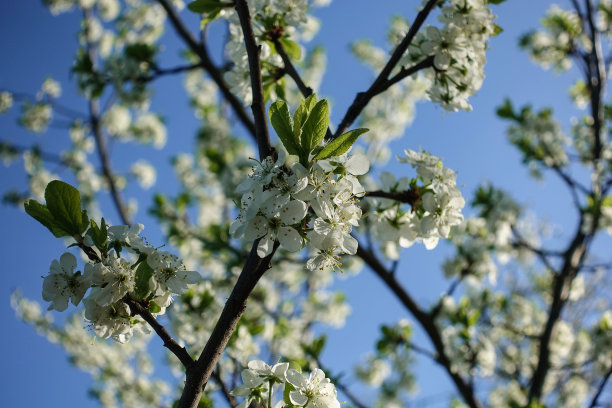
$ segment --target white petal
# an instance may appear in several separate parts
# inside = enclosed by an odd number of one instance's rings
[[[349,235],[344,235],[343,248],[343,249],[347,254],[352,255],[356,254],[358,246],[358,243],[356,239]]]
[[[369,161],[365,155],[358,153],[350,158],[345,165],[346,170],[353,175],[362,175],[367,173],[370,167]]]
[[[280,227],[278,235],[278,239],[282,247],[292,252],[298,252],[302,247],[302,239],[300,235],[294,228],[288,227]]]
[[[77,264],[76,258],[73,254],[69,253],[65,253],[61,255],[60,259],[60,263],[61,267],[64,272],[64,273],[72,275],[74,269],[76,268]]]
[[[306,203],[300,200],[292,200],[285,206],[284,206],[280,212],[280,218],[284,225],[291,225],[295,224],[299,222],[304,218],[307,213],[308,207]]]
[[[270,233],[265,236],[265,237],[261,238],[261,239],[257,248],[257,253],[260,258],[264,258],[269,255],[272,251],[274,240]]]
[[[306,404],[308,401],[308,397],[304,395],[298,391],[290,391],[289,396],[290,402],[294,405],[298,406],[302,406]]]

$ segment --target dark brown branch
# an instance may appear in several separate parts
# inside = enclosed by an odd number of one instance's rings
[[[342,382],[338,379],[333,381],[336,388],[343,392],[343,393],[351,402],[354,405],[358,408],[367,408],[367,405],[361,402],[357,396],[353,394],[351,390]],[[314,356],[318,367],[325,372],[330,373],[330,370],[325,367],[321,362],[320,357]]]
[[[208,73],[219,88],[224,97],[232,107],[237,116],[253,137],[255,136],[255,127],[252,120],[249,116],[242,103],[230,90],[223,78],[221,71],[213,63],[208,54],[208,51],[204,44],[199,44],[183,23],[168,0],[155,0],[164,8],[172,25],[177,33],[185,42],[190,50],[196,54],[200,59],[203,67]]]
[[[400,202],[408,204],[411,206],[414,206],[420,198],[418,191],[409,190],[398,192],[387,192],[378,190],[376,191],[366,192],[364,197],[376,197],[394,200]]]
[[[114,205],[123,223],[127,225],[131,224],[126,206],[115,182],[109,154],[106,146],[106,142],[102,133],[100,122],[100,114],[99,99],[92,97],[89,101],[89,120],[96,144],[98,154],[102,167],[102,171],[108,183]],[[95,46],[88,42],[87,45],[87,52],[96,69],[97,56]],[[91,10],[85,10],[85,17],[88,21],[91,17]]]
[[[160,324],[147,308],[137,301],[128,297],[124,300],[130,308],[132,315],[140,315],[154,330],[163,341],[163,345],[167,348],[176,356],[186,369],[189,369],[194,363],[194,361],[189,354],[185,347],[180,346],[167,331],[164,326]]]
[[[586,81],[589,87],[591,102],[591,114],[593,118],[593,125],[592,125],[594,136],[593,157],[594,161],[600,158],[602,151],[602,128],[605,120],[603,98],[605,92],[606,74],[606,70],[600,35],[595,23],[595,17],[596,10],[592,8],[591,0],[585,0],[586,8],[586,17],[590,31],[590,38],[592,45],[592,49],[588,56],[590,77]]]
[[[5,89],[0,89],[0,91],[6,91],[10,93],[14,98],[22,101],[26,101],[32,103],[37,103],[39,102],[48,103],[56,112],[72,119],[80,119],[85,120],[86,116],[82,113],[61,104],[54,99],[48,99],[41,101],[37,100],[35,96],[28,94],[20,92],[13,92],[9,90]]]
[[[251,21],[249,9],[246,0],[236,0],[235,4],[235,8],[239,18],[243,34],[248,57],[250,78],[252,91],[252,103],[251,108],[253,113],[255,125],[255,136],[259,151],[259,155],[261,160],[273,153],[268,132],[267,123],[267,118],[265,108],[265,100],[263,90],[260,59],[261,46],[258,46],[256,40]]]
[[[433,67],[434,56],[430,56],[418,63],[408,68],[404,67],[395,75],[383,84],[380,91],[381,93],[396,83],[416,73],[421,70],[428,68]]]
[[[556,326],[568,298],[572,282],[579,270],[587,250],[588,235],[582,231],[583,219],[581,218],[577,231],[570,245],[564,254],[564,260],[563,265],[559,273],[555,275],[552,297],[552,302],[549,309],[547,321],[543,331],[540,336],[540,340],[537,365],[532,377],[528,396],[529,402],[538,401],[541,397],[546,376],[550,366],[550,344],[554,335]],[[597,220],[594,220],[595,227],[598,223]]]
[[[218,367],[217,371],[213,371],[212,376],[213,380],[219,385],[221,391],[225,398],[232,408],[235,408],[238,404],[236,400],[223,380],[220,372]]]
[[[350,126],[373,97],[377,95],[389,87],[388,83],[390,74],[394,70],[429,14],[438,2],[438,0],[429,0],[420,12],[419,12],[409,30],[404,38],[396,48],[387,63],[373,83],[367,91],[358,93],[345,115],[337,129],[333,137],[337,137],[347,131]],[[417,71],[409,73],[412,74]]]
[[[593,408],[597,407],[598,403],[598,400],[602,393],[605,388],[607,382],[612,374],[612,366],[611,366],[600,383],[595,394],[592,399],[590,405],[589,403],[589,408]]]
[[[300,91],[305,98],[310,96],[313,92],[312,88],[306,85],[293,65],[282,44],[277,37],[272,39],[275,46],[276,52],[280,55],[284,65],[284,72],[288,74],[294,81],[298,87]],[[332,133],[330,128],[328,127],[325,138],[328,139],[332,138]]]
[[[452,380],[467,405],[473,408],[483,408],[475,394],[473,387],[452,368],[451,361],[446,353],[440,332],[436,326],[433,318],[421,308],[395,278],[393,274],[388,271],[372,253],[359,244],[357,252],[357,256],[363,259],[370,268],[387,286],[404,306],[414,317],[419,323],[426,333],[433,344],[436,352],[435,361],[444,368]]]
[[[204,67],[201,61],[199,63],[180,66],[172,68],[164,69],[156,67],[153,67],[154,74],[148,77],[145,77],[144,80],[145,82],[149,82],[154,80],[162,76],[175,74],[192,71],[192,70],[205,68]]]
[[[228,299],[213,331],[196,363],[188,371],[184,390],[177,408],[196,408],[206,385],[241,317],[246,309],[247,299],[259,280],[270,267],[270,262],[278,246],[278,242],[276,242],[270,255],[262,259],[257,254],[257,246],[259,241],[255,241],[244,267]]]
[[[283,62],[285,71],[294,81],[298,87],[298,88],[304,97],[308,97],[313,93],[313,89],[306,85],[293,65],[282,44],[278,38],[273,38],[272,41],[274,45],[277,52],[281,58]]]

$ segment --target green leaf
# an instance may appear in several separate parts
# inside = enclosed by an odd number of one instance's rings
[[[124,54],[130,58],[142,62],[148,62],[152,61],[155,54],[155,48],[149,44],[143,43],[135,43],[129,45],[125,47]]]
[[[493,35],[493,37],[497,36],[503,32],[503,28],[497,24],[494,24],[493,29],[492,37]]]
[[[310,152],[324,139],[329,123],[329,109],[327,100],[323,99],[315,104],[310,113],[303,126],[302,131],[301,145],[303,151]],[[308,104],[308,98],[305,103]]]
[[[24,203],[25,210],[28,214],[38,221],[47,228],[48,228],[53,235],[57,237],[71,236],[72,234],[62,228],[57,223],[54,217],[49,210],[46,205],[41,204],[34,200],[29,200]]]
[[[350,148],[356,141],[360,135],[365,133],[369,131],[369,129],[363,128],[352,130],[338,137],[325,146],[313,159],[319,160],[326,159],[330,157],[338,156],[348,151]]]
[[[304,104],[304,100],[298,107],[294,113],[293,118],[293,131],[295,140],[300,141],[302,132],[302,127],[308,116],[308,112]]]
[[[287,38],[282,38],[279,40],[288,56],[292,58],[292,59],[299,60],[301,56],[301,49],[298,43]]]
[[[284,383],[286,384],[285,385],[283,393],[283,401],[289,406],[293,406],[289,397],[290,393],[290,392],[295,390],[295,387],[288,381]]]
[[[96,247],[102,250],[104,249],[108,240],[108,235],[107,233],[108,227],[105,222],[104,218],[102,218],[100,228],[97,224],[92,218],[91,222],[90,220],[91,226],[89,233]]]
[[[303,101],[303,103],[306,109],[307,114],[310,114],[316,104],[317,99],[316,94],[317,93],[313,93]]]
[[[505,99],[504,104],[501,106],[497,108],[496,113],[500,118],[508,119],[517,120],[519,119],[517,115],[515,113],[511,102],[509,99]]]
[[[487,3],[487,4],[491,4],[498,5],[506,1],[507,0],[488,0]]]
[[[195,13],[201,14],[206,13],[210,13],[223,6],[219,0],[196,0],[187,6],[189,10]]]
[[[201,29],[204,29],[207,24],[212,21],[216,19],[220,14],[223,8],[219,7],[210,11],[205,18],[202,18],[201,23]]]
[[[162,308],[157,304],[155,302],[151,301],[150,303],[149,301],[149,311],[152,313],[157,313],[161,312]]]
[[[283,101],[277,101],[271,105],[268,111],[270,121],[278,136],[289,153],[293,155],[299,155],[300,151],[299,147],[292,129],[290,113],[287,104]]]
[[[153,274],[153,270],[148,264],[145,259],[145,261],[139,263],[135,276],[135,282],[136,286],[134,294],[137,300],[144,300],[149,293],[149,280]]]
[[[84,220],[84,216],[81,209],[81,202],[80,195],[77,189],[68,184],[58,180],[53,180],[47,186],[45,190],[45,198],[47,207],[55,220],[56,224],[70,235],[80,235],[83,229],[82,224]]]

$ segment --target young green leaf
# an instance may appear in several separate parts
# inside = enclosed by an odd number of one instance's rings
[[[290,113],[287,104],[283,101],[277,101],[272,104],[269,109],[268,112],[271,124],[287,150],[289,154],[296,155],[300,154],[299,146],[292,129]]]
[[[324,99],[316,103],[305,122],[302,129],[301,146],[304,151],[310,152],[324,139],[329,123],[329,109],[327,100]]]
[[[138,264],[135,276],[135,282],[136,286],[134,294],[137,300],[144,300],[149,293],[149,281],[153,273],[153,270],[146,261],[146,259]]]
[[[326,145],[313,159],[319,160],[326,159],[330,157],[338,156],[348,151],[350,148],[356,141],[360,135],[365,133],[370,130],[365,128],[361,128],[359,129],[355,129],[343,134]]]
[[[86,215],[84,216],[81,209],[81,202],[80,195],[77,189],[68,184],[58,180],[53,180],[47,186],[45,190],[45,198],[47,207],[59,227],[71,235],[80,235],[83,230],[83,221],[86,221]]]
[[[155,302],[151,301],[150,303],[149,301],[149,311],[154,314],[157,313],[161,312],[162,308],[157,304]]]
[[[306,120],[308,116],[308,112],[305,106],[304,101],[303,100],[294,113],[293,118],[293,131],[295,140],[300,141],[301,139],[302,129],[303,125]]]
[[[300,47],[298,43],[287,38],[282,38],[279,40],[288,56],[296,60],[299,60],[301,56],[301,51]]]
[[[28,214],[38,221],[47,228],[48,228],[53,235],[57,237],[71,236],[72,234],[62,228],[57,223],[54,217],[49,210],[46,205],[41,204],[34,200],[29,200],[24,203],[25,210]]]
[[[307,114],[310,114],[317,102],[317,98],[316,93],[313,93],[313,94],[306,98],[303,102],[306,109]]]
[[[187,6],[189,10],[195,13],[201,14],[206,13],[210,13],[223,6],[219,0],[195,0]]]

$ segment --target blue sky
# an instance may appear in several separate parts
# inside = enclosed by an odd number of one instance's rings
[[[518,36],[535,27],[548,6],[548,2],[511,1],[494,9],[504,33],[491,40],[484,86],[472,100],[473,112],[445,113],[431,103],[419,103],[415,121],[403,138],[392,145],[394,152],[421,147],[445,159],[445,165],[458,172],[458,182],[467,198],[482,182],[489,181],[513,193],[518,201],[535,210],[538,216],[572,230],[574,220],[568,195],[563,186],[549,174],[542,183],[530,179],[518,153],[509,146],[505,136],[505,124],[495,117],[495,108],[509,95],[517,106],[529,102],[538,108],[552,104],[559,119],[578,114],[569,102],[567,91],[572,75],[554,75],[533,65],[517,47]],[[9,305],[9,294],[19,287],[27,297],[41,301],[41,276],[47,273],[50,262],[61,254],[64,246],[21,210],[2,205],[0,211],[2,230],[0,253],[4,262],[2,282],[0,286],[0,317],[4,330],[0,343],[4,358],[0,384],[3,406],[98,406],[86,396],[90,376],[73,368],[60,348],[37,335],[34,330],[17,320]],[[63,104],[85,112],[83,100],[78,96],[68,73],[76,47],[77,13],[52,17],[39,0],[0,1],[0,55],[4,56],[0,69],[0,88],[34,94],[47,74],[60,81],[64,88]],[[416,3],[391,0],[338,0],[316,12],[322,23],[321,31],[311,44],[325,45],[328,55],[328,70],[318,94],[333,100],[332,120],[337,123],[357,92],[365,90],[373,79],[370,69],[359,65],[349,52],[348,45],[353,39],[370,38],[375,44],[383,44],[390,16],[394,14],[412,17]],[[332,368],[348,371],[358,358],[373,348],[379,325],[408,317],[400,306],[370,272],[365,271],[356,277],[339,280],[335,286],[347,292],[353,311],[344,330],[329,332],[329,346],[324,357]],[[146,157],[159,166],[157,186],[145,194],[136,187],[128,189],[125,196],[140,198],[140,209],[135,220],[145,224],[147,236],[151,242],[161,242],[161,234],[146,213],[154,191],[175,191],[175,180],[169,171],[169,157],[178,151],[190,151],[197,123],[189,108],[178,76],[159,81],[152,109],[166,116],[169,138],[168,148],[160,152],[146,149],[115,150],[114,165],[118,170],[126,170],[135,158]],[[419,301],[429,302],[445,288],[438,266],[448,251],[443,246],[434,251],[412,248],[405,252],[399,271],[402,280]],[[66,131],[53,129],[43,136],[32,135],[15,125],[17,109],[0,118],[0,137],[24,145],[40,143],[50,150],[67,137]],[[443,372],[430,364],[419,362],[421,396],[437,395],[450,388]],[[25,175],[19,165],[0,167],[0,191],[25,185]],[[180,45],[169,27],[161,64],[166,67],[177,65]],[[116,223],[118,219],[107,198],[101,198],[105,215]],[[196,16],[186,15],[192,26],[197,27]],[[408,168],[394,165],[391,171],[402,172]],[[416,342],[430,347],[418,333]],[[363,396],[371,395],[369,390],[359,390]]]

